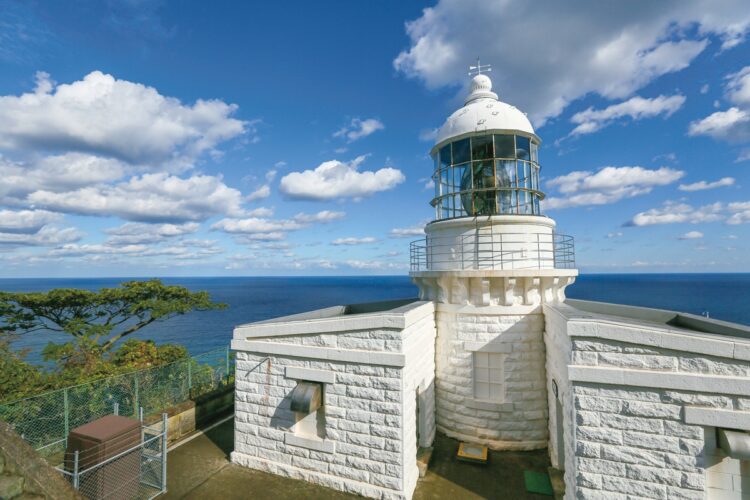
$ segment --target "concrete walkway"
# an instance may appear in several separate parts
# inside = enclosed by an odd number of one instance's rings
[[[233,421],[230,420],[173,450],[168,456],[168,493],[160,498],[213,499],[301,499],[343,499],[360,498],[305,482],[248,469],[229,463],[229,455],[233,446]],[[549,464],[545,450],[530,452],[492,452],[489,465],[477,465],[460,462],[454,458],[458,442],[438,434],[431,463],[426,477],[419,481],[414,500],[441,499],[456,500],[488,498],[499,499],[526,499],[549,500],[553,497],[530,494],[525,491],[523,480],[523,470],[546,471]]]

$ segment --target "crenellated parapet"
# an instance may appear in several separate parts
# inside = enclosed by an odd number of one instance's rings
[[[551,269],[545,270],[495,271],[470,270],[466,271],[434,271],[412,272],[411,276],[414,283],[419,287],[421,299],[434,301],[438,303],[477,306],[522,306],[537,307],[546,303],[557,303],[565,301],[565,288],[574,282],[578,272],[571,269]]]

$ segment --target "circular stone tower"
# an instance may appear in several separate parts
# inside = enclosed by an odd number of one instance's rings
[[[420,290],[421,299],[435,301],[437,329],[436,362],[436,421],[438,430],[460,440],[487,445],[495,449],[533,449],[546,447],[548,407],[546,389],[543,303],[564,301],[564,290],[576,277],[572,238],[556,233],[554,220],[542,215],[539,202],[545,197],[539,185],[538,147],[541,142],[524,113],[497,98],[487,74],[474,75],[465,105],[450,116],[438,132],[436,144],[430,152],[434,160],[435,219],[425,227],[426,239],[411,243],[411,277]]]

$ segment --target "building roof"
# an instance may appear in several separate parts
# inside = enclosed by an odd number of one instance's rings
[[[472,79],[471,90],[465,101],[464,106],[453,113],[438,131],[436,145],[440,145],[447,140],[470,133],[495,130],[502,131],[516,131],[536,136],[533,128],[525,113],[510,104],[500,101],[497,94],[492,91],[492,82],[486,74],[479,74]]]

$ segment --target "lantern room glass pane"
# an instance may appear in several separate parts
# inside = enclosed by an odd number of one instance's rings
[[[444,168],[450,166],[452,162],[451,155],[451,144],[449,143],[440,149],[439,156],[439,160],[441,168]]]
[[[467,162],[471,160],[470,139],[466,138],[452,143],[452,156],[453,164],[457,164]]]
[[[514,143],[514,136],[510,135],[494,135],[495,151],[495,158],[515,158]]]
[[[530,142],[529,138],[522,136],[516,136],[516,158],[523,160],[530,160]]]
[[[536,142],[532,141],[531,144],[531,161],[538,163],[538,146]]]
[[[487,135],[483,136],[471,137],[472,155],[472,160],[484,160],[493,158],[493,139],[491,135]]]

